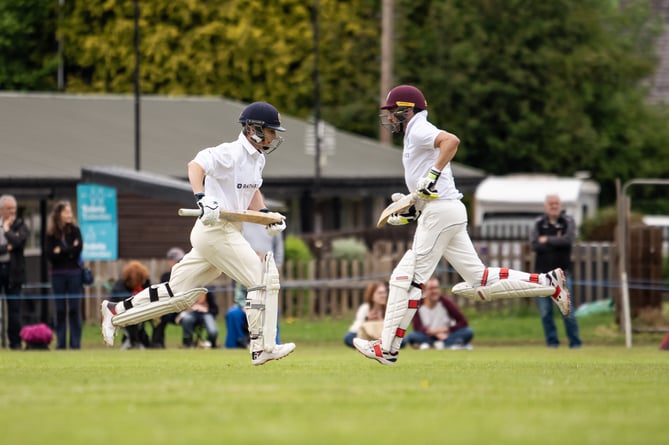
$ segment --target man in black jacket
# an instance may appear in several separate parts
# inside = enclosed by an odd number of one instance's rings
[[[535,254],[535,272],[541,273],[560,267],[566,273],[567,286],[571,289],[571,253],[576,231],[573,218],[565,214],[561,207],[561,202],[558,194],[548,194],[545,199],[544,206],[545,214],[536,220],[531,235],[531,244]],[[559,346],[559,341],[553,315],[553,304],[549,297],[537,297],[536,301],[540,313],[547,346],[555,348]],[[566,316],[562,316],[570,348],[579,348],[581,344],[577,321],[573,310]],[[574,308],[573,295],[570,291],[571,307]]]
[[[21,302],[20,297],[22,285],[26,282],[26,271],[24,249],[29,233],[29,229],[22,219],[17,217],[17,201],[12,195],[1,195],[0,200],[0,293],[4,293],[7,298],[7,333],[10,349],[17,350],[22,346],[20,337],[21,321]],[[3,342],[4,346],[4,333],[2,333]]]

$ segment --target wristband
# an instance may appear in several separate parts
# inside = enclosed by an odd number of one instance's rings
[[[433,167],[430,171],[428,175],[429,178],[436,181],[440,176],[442,172]]]
[[[195,196],[196,203],[200,201],[205,195],[205,193],[201,192],[197,192],[199,193],[194,193],[194,198]]]
[[[268,213],[271,211],[266,207],[261,209],[258,211],[264,213]]]

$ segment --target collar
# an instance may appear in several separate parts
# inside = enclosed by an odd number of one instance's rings
[[[407,125],[405,130],[405,134],[408,134],[410,130],[416,121],[420,119],[424,121],[427,120],[428,112],[427,110],[423,110],[418,113],[414,114],[413,118],[411,119]]]
[[[248,154],[253,156],[255,155],[259,156],[261,154],[249,141],[243,133],[244,132],[240,132],[238,139],[238,140],[246,150]]]

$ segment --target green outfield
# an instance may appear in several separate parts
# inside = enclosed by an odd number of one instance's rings
[[[525,329],[535,329],[536,317],[518,317],[514,325],[501,318],[479,319],[471,324],[481,333],[473,351],[402,350],[398,365],[386,368],[341,345],[339,338],[347,321],[303,322],[296,319],[282,324],[282,335],[299,346],[287,359],[252,368],[248,353],[240,350],[184,350],[174,346],[164,350],[122,351],[102,348],[94,326],[87,326],[85,350],[62,352],[0,352],[0,429],[3,444],[296,444],[578,444],[659,444],[668,441],[669,352],[658,351],[658,337],[641,337],[632,349],[625,348],[617,331],[607,324],[609,316],[581,323],[585,348],[548,350],[535,338],[524,341]],[[171,328],[170,343],[178,341],[177,328]]]

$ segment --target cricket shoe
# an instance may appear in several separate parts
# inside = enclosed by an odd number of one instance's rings
[[[279,360],[283,358],[293,352],[296,346],[294,343],[285,343],[287,344],[276,345],[271,352],[263,351],[265,350],[252,352],[252,364],[257,366],[265,363],[272,360]]]
[[[353,343],[356,349],[367,358],[373,359],[384,365],[393,365],[397,363],[398,353],[392,354],[389,352],[383,351],[381,347],[381,340],[371,341],[364,340],[359,338],[354,338]]]
[[[112,311],[109,306],[114,303],[107,302],[109,300],[103,300],[101,304],[101,310],[100,308],[101,318],[101,329],[103,338],[106,344],[110,346],[114,346],[114,338],[116,334],[117,328],[113,325],[112,320],[113,315]]]
[[[551,296],[553,300],[558,307],[561,313],[565,316],[570,313],[570,297],[566,282],[565,274],[561,268],[556,268],[546,274],[550,281],[551,286],[555,287],[555,293]]]

